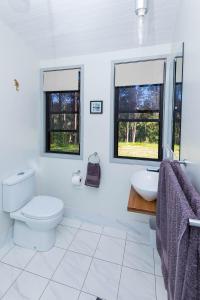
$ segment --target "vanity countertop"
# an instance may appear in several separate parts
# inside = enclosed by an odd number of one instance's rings
[[[136,193],[132,187],[131,186],[130,196],[129,194],[128,208],[127,206],[128,211],[132,212],[136,212],[145,214],[154,215],[156,214],[156,201],[148,201],[144,200],[141,196]]]

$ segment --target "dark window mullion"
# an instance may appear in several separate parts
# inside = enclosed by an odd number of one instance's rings
[[[163,107],[164,90],[164,84],[160,86],[160,114],[159,131],[159,135],[158,139],[159,137],[158,146],[158,160],[160,160],[161,161],[163,157],[163,149],[162,145],[163,137],[163,117],[164,111],[163,113],[164,105]],[[165,75],[166,73],[166,66],[165,64],[164,73]]]
[[[45,147],[47,152],[50,151],[50,120],[49,116],[50,106],[50,95],[48,92],[46,95],[46,143]]]
[[[144,122],[145,123],[152,122],[150,123],[156,122],[154,123],[158,122],[156,123],[160,122],[160,119],[124,119],[118,118],[117,122],[121,122],[132,123]]]
[[[62,129],[64,130],[60,129],[51,129],[48,131],[53,132],[63,132],[74,133],[78,133],[78,130],[68,130]]]
[[[119,114],[124,113],[134,114],[135,113],[142,113],[140,114],[145,113],[158,113],[161,111],[159,110],[118,110],[118,112]]]
[[[59,111],[57,112],[49,112],[50,115],[61,114],[75,114],[79,115],[80,114],[79,110],[78,112],[74,112],[73,110],[73,112]]]
[[[118,157],[118,137],[119,131],[118,133],[119,129],[118,117],[119,109],[119,89],[117,88],[115,88],[115,96],[114,113],[114,157]]]

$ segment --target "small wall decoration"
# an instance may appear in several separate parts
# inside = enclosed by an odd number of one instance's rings
[[[20,87],[19,82],[17,79],[14,79],[14,85],[16,89],[16,91],[19,91],[19,85]]]
[[[102,114],[103,112],[103,101],[99,100],[94,100],[96,101],[90,101],[90,114]]]

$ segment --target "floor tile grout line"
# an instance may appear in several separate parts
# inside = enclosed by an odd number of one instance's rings
[[[62,224],[62,221],[59,225],[63,226],[68,227],[79,229],[80,229],[81,226],[83,222],[81,222],[79,226],[74,226],[67,224]],[[63,217],[66,218],[68,217]]]
[[[153,247],[153,254],[154,268],[154,278],[155,292],[155,298],[158,300],[157,297],[157,292],[156,281],[156,277],[155,264],[155,251]]]
[[[47,287],[53,276],[68,250],[68,249],[75,238],[79,230],[80,229],[78,229],[73,238],[67,249],[61,249],[65,251],[62,258],[55,271],[51,277],[50,279],[39,275],[32,272],[27,271],[26,268],[36,255],[39,251],[36,251],[35,252],[31,258],[23,268],[13,266],[13,265],[6,263],[2,261],[0,261],[4,264],[16,269],[20,270],[20,272],[16,279],[14,281],[9,287],[6,291],[2,296],[3,298],[6,295],[9,290],[15,283],[22,274],[24,272],[26,272],[33,275],[38,276],[44,279],[48,279],[47,284],[42,294],[39,299],[40,299]],[[17,245],[12,245],[14,246],[10,249],[8,251],[5,256],[16,246],[21,248],[23,249],[25,248]],[[34,251],[35,250],[31,249],[32,250]],[[4,255],[2,258],[3,259]]]
[[[8,288],[4,294],[2,295],[1,299],[5,298],[4,297],[16,282],[20,276],[21,276],[24,271],[23,269],[20,269],[20,273],[19,274],[13,282]]]
[[[92,258],[93,258],[100,261],[105,262],[116,265],[116,266],[120,266],[128,268],[134,270],[147,274],[155,276],[153,275],[155,275],[153,271],[153,273],[142,270],[128,266],[127,266],[123,264],[119,264],[115,262],[99,258],[98,258],[93,255],[93,256],[85,254],[78,252],[68,249],[67,251],[77,254],[78,254]],[[64,248],[63,250],[65,250]]]
[[[100,232],[99,232],[92,230],[87,229],[80,227],[80,229],[86,231],[98,234],[102,234],[103,228],[102,226],[98,225],[100,228],[101,226],[101,228]],[[81,224],[81,226],[82,226],[82,225]]]
[[[116,300],[118,300],[119,294],[120,284],[121,282],[122,272],[124,259],[126,248],[127,239],[125,241],[125,242],[123,255],[121,269],[119,280],[117,293],[117,297]],[[127,238],[127,233],[126,234],[126,238]]]
[[[93,259],[93,258],[99,261],[106,262],[110,264],[111,264],[122,267],[137,271],[138,272],[144,273],[148,275],[156,276],[162,278],[164,277],[157,275],[153,274],[155,273],[146,272],[146,271],[131,267],[122,264],[118,264],[114,262],[98,258],[77,252],[71,251],[73,250],[65,249],[61,249],[65,252],[66,252],[61,259],[62,261],[64,257],[67,253],[67,252],[71,252],[75,254],[79,254],[83,256],[89,257],[89,258]],[[24,271],[40,277],[46,279],[57,282],[57,281],[54,280],[36,273],[35,273],[32,271],[27,270],[19,267],[16,267],[10,264],[3,262],[1,263],[4,264],[13,268],[20,270],[24,270]],[[59,263],[60,265],[60,262]]]
[[[159,300],[157,294],[157,284],[156,275],[155,278],[155,294],[156,300]]]
[[[140,242],[127,239],[127,242],[134,243],[144,246],[146,246],[150,248],[154,248],[151,246],[151,244],[144,243]]]
[[[2,262],[2,260],[3,260],[5,256],[7,256],[12,249],[17,245],[13,244],[13,246],[1,257],[0,261]]]
[[[20,271],[21,269],[21,271],[14,281],[13,282],[6,291],[3,295],[2,298],[3,300],[3,298],[9,291],[14,285],[22,274],[23,274],[24,271],[25,273],[25,269],[26,267],[31,261],[35,255],[37,251],[35,251],[35,252],[28,262],[27,262],[23,268],[18,268]],[[19,247],[23,249],[23,247],[19,246],[17,247]],[[16,268],[13,266],[12,266],[12,267]],[[16,244],[15,246],[17,246]]]
[[[102,229],[101,232],[98,232],[87,229],[81,227],[82,225],[81,223],[80,227],[76,227],[68,225],[63,224],[59,224],[60,226],[73,228],[76,229],[85,231],[98,234],[105,236],[107,236],[113,238],[124,240],[127,238],[123,238],[119,237],[109,234],[103,232],[103,231],[106,226],[97,225],[103,228]],[[126,236],[127,234],[128,233],[124,230],[118,229],[118,228],[116,229],[120,231],[126,232]],[[117,228],[113,227],[111,228],[115,229]]]
[[[151,244],[149,243],[141,242],[134,240],[129,239],[128,236],[128,232],[130,231],[120,230],[126,232],[126,238],[116,237],[117,236],[107,234],[103,232],[103,231],[106,226],[101,226],[102,227],[102,231],[100,232],[95,232],[91,230],[87,229],[81,228],[82,224],[81,223],[80,227],[76,227],[68,225],[62,224],[58,224],[64,227],[68,227],[73,228],[80,230],[81,230],[93,233],[100,234],[104,236],[108,236],[108,237],[124,240],[128,239],[126,240],[129,242],[135,243],[147,246],[152,248]],[[115,229],[117,228],[113,227],[111,228]],[[145,223],[143,224],[147,224],[149,223]],[[101,225],[97,225],[99,226]]]
[[[79,293],[80,291],[81,290],[75,287],[73,287],[67,284],[65,284],[55,280],[50,280],[50,278],[48,284],[53,283],[57,283],[55,284],[61,285],[65,287],[69,287],[68,288],[78,291]],[[42,297],[43,293],[42,295],[39,297]]]
[[[57,282],[52,279],[56,271],[63,260],[68,251],[75,252],[73,253],[81,254],[86,256],[91,257],[91,262],[83,284],[82,287],[83,288],[85,282],[91,267],[92,262],[96,259],[102,261],[103,261],[117,265],[122,267],[121,268],[120,278],[118,288],[119,291],[120,280],[121,280],[121,276],[123,265],[125,249],[127,241],[130,242],[147,246],[151,248],[150,245],[135,241],[129,241],[127,232],[126,230],[126,235],[125,239],[121,238],[111,235],[105,234],[103,231],[105,226],[102,226],[101,234],[90,230],[86,230],[82,228],[81,227],[81,223],[79,227],[75,227],[67,225],[60,224],[61,226],[66,227],[77,229],[77,230],[71,242],[68,246],[69,247],[65,248],[55,246],[55,248],[58,248],[64,250],[64,252],[63,257],[62,257],[60,262],[50,278],[43,277],[39,275],[25,270],[25,269],[29,263],[30,263],[37,253],[37,250],[36,252],[24,267],[25,268],[21,268],[6,264],[21,271],[16,279],[13,283],[4,294],[3,298],[8,291],[21,275],[24,271],[35,275],[44,278],[48,280],[47,284],[41,296],[39,297],[41,298],[47,287],[50,281],[55,282]],[[123,254],[122,265],[109,261],[97,258],[95,258],[95,254],[101,238],[103,236],[107,236],[112,238],[115,239],[125,240],[124,252]],[[77,235],[80,230],[86,231],[97,234],[99,235],[99,239],[96,247],[92,256],[83,254],[83,253],[73,251],[69,249],[70,247]],[[2,259],[16,246],[14,245],[0,258]],[[82,292],[83,292],[87,294],[91,294],[78,289],[75,289],[80,292],[78,298],[78,300]],[[145,273],[153,275],[151,274],[153,273],[144,272],[146,271],[138,270],[133,268],[127,267],[128,268],[136,270]],[[154,269],[154,278],[155,276],[155,266],[154,251],[153,249]],[[74,288],[72,287],[58,282],[56,283],[61,284],[64,286],[68,286],[70,288]],[[7,263],[1,262],[5,264]]]
[[[44,290],[40,296],[39,299],[41,299],[41,298],[45,292],[50,282],[54,282],[52,279],[54,275],[58,269],[61,264],[61,263],[66,255],[69,249],[69,248],[73,242],[79,230],[79,228],[74,235],[74,237],[73,237],[71,242],[68,246],[67,249],[62,249],[65,250],[65,251],[61,259],[56,268],[49,279],[48,280],[47,284]]]
[[[87,272],[81,288],[81,291],[79,295],[78,300],[80,299],[81,292],[83,291],[83,288],[86,281],[88,275],[91,268],[92,263],[94,260],[96,251],[99,245],[101,238],[102,234],[99,235],[99,239],[97,243],[97,244],[93,253],[93,256],[91,257],[91,261]]]
[[[68,251],[78,254],[87,256],[88,257],[94,258],[100,261],[108,262],[109,263],[124,267],[137,271],[147,274],[152,275],[154,275],[154,271],[153,273],[144,271],[145,270],[139,270],[141,269],[134,268],[127,266],[124,265],[122,260],[122,264],[118,264],[118,263],[103,259],[99,258],[96,258],[95,255],[97,247],[96,248],[93,256],[83,253],[69,249],[70,248],[70,244],[68,247]],[[99,233],[100,237],[99,240],[100,242],[101,237],[104,236],[103,231],[100,235]],[[139,245],[142,243],[135,242],[131,242],[138,245]],[[127,239],[127,233],[126,231],[126,236],[125,241],[130,242]],[[152,249],[153,248],[147,245],[144,246],[146,246]],[[119,239],[123,241],[125,240],[123,239]],[[63,248],[62,248],[60,249],[67,250]],[[115,237],[110,237],[113,238],[115,239]],[[78,230],[76,234],[78,234]],[[81,227],[80,230],[82,230]],[[58,248],[60,248],[59,246]],[[74,238],[75,240],[75,237]],[[98,243],[99,245],[99,242]]]
[[[24,271],[31,274],[35,275],[48,280],[49,281],[51,281],[62,284],[67,286],[71,288],[73,288],[72,286],[68,286],[68,285],[64,284],[52,279],[53,276],[60,264],[61,264],[64,257],[67,253],[68,252],[70,252],[78,254],[89,257],[92,259],[96,259],[96,260],[105,262],[116,265],[122,267],[123,267],[143,273],[154,276],[156,276],[152,273],[143,271],[143,270],[138,269],[123,265],[123,261],[122,264],[119,264],[109,261],[98,258],[95,258],[95,254],[97,247],[96,248],[93,256],[86,255],[81,253],[75,252],[71,250],[62,248],[62,250],[64,250],[64,253],[59,264],[53,274],[50,278],[43,276],[40,275],[22,268],[18,267],[16,267],[7,263],[3,262],[2,263],[11,267],[12,267],[21,271]],[[35,256],[38,253],[36,252],[28,263],[29,264]],[[28,265],[25,266],[25,267],[26,268]],[[99,240],[100,242],[100,237]],[[72,239],[72,241],[71,244],[73,241]],[[161,275],[160,277],[162,278]],[[57,246],[56,248],[58,248]],[[74,237],[75,239],[75,236]]]
[[[153,254],[154,268],[154,275],[156,275],[156,272],[155,267],[156,269],[155,263],[156,265],[155,258],[155,252],[153,248]]]
[[[103,230],[102,231],[102,235],[111,237],[123,240],[126,240],[127,235],[127,231],[119,229],[117,227],[117,230],[124,232],[125,232],[126,237],[125,238],[117,237],[113,235],[105,233],[104,234],[104,229],[107,227],[109,227],[107,226],[102,226]],[[116,229],[116,228],[112,227],[109,226],[110,227],[111,228]]]
[[[69,244],[65,247],[67,248],[62,247],[57,245],[55,241],[54,247],[65,250],[68,250],[71,245],[71,244],[74,240],[74,239],[77,234],[79,230],[79,229],[74,227],[74,228],[66,226],[62,226],[64,227],[73,229],[77,229],[76,230],[74,234],[72,233],[73,236],[71,242],[69,242]],[[57,230],[56,233],[57,235]]]

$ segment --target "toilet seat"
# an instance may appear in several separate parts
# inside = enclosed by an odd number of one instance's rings
[[[61,200],[54,197],[46,196],[36,196],[30,201],[21,209],[21,213],[24,217],[32,219],[41,220],[47,220],[53,218],[55,218],[60,215],[63,210],[64,206],[62,201]]]

